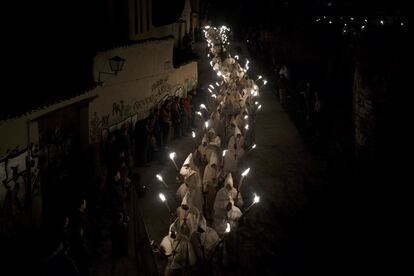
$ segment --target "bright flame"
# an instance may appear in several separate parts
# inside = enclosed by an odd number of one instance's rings
[[[256,144],[255,143],[252,147],[252,149],[255,149],[256,148]]]
[[[262,77],[260,74],[258,77],[258,79],[259,81]]]
[[[239,57],[238,54],[237,56],[236,54],[235,57],[238,61]]]
[[[205,123],[205,128],[207,129],[209,126],[209,122],[207,120]]]
[[[223,150],[222,156],[224,157],[226,154],[226,152],[229,150]]]
[[[384,21],[382,20],[380,22],[382,26],[384,23]]]
[[[250,170],[250,168],[246,169],[241,175],[243,176],[247,176]]]
[[[195,132],[193,130],[192,132],[192,137],[195,138],[196,136]]]
[[[217,95],[216,94],[212,94],[211,97],[216,98],[217,98]]]
[[[267,80],[265,80],[263,82],[265,86],[267,84]]]
[[[248,115],[245,115],[244,118],[245,120],[248,119]]]
[[[259,105],[258,108],[258,110],[260,110],[262,106],[263,105]]]
[[[214,89],[214,86],[210,84],[209,87],[212,87],[210,88]]]
[[[213,92],[210,87],[209,89],[208,87],[208,90],[211,94]]]
[[[221,71],[218,71],[217,74],[219,77],[222,75]]]
[[[163,193],[159,193],[159,197],[162,202],[165,202],[166,201],[166,197],[165,196]]]
[[[173,152],[169,154],[169,158],[172,160],[176,157],[176,153],[174,152]]]
[[[231,230],[230,224],[228,222],[226,228],[225,233],[229,233]]]
[[[216,86],[219,87],[219,83],[217,82],[216,81]]]
[[[200,104],[200,108],[202,108],[207,110],[206,106],[204,104]]]
[[[258,96],[258,92],[256,90],[253,94],[254,97]]]
[[[202,113],[199,111],[197,111],[196,114],[200,116],[202,116]]]
[[[162,182],[163,180],[162,176],[159,174],[156,175],[156,176],[158,180]]]
[[[255,105],[258,105],[260,103],[257,101],[255,101]]]
[[[249,125],[247,124],[246,123],[245,129],[248,130],[249,129]]]
[[[253,203],[256,204],[260,202],[260,196],[257,196],[255,193],[254,196]]]

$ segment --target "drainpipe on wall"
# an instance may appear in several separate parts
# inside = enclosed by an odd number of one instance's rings
[[[26,200],[28,204],[29,211],[29,215],[28,220],[29,220],[28,225],[32,228],[33,217],[32,212],[33,208],[32,207],[32,185],[31,164],[31,156],[30,127],[30,121],[28,118],[27,123],[27,153],[28,151],[27,158],[27,166],[25,167],[28,167],[27,172],[27,178],[26,191],[28,191],[28,196],[26,193]]]

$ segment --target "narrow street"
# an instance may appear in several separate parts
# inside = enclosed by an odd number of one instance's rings
[[[248,153],[244,163],[239,166],[239,171],[249,166],[252,172],[245,181],[242,192],[246,206],[250,205],[254,193],[261,195],[261,202],[255,206],[246,214],[244,222],[228,236],[226,241],[227,257],[223,262],[225,269],[222,275],[276,275],[286,275],[305,271],[305,256],[312,254],[313,247],[305,248],[310,229],[315,222],[312,216],[312,200],[319,195],[325,164],[314,161],[305,148],[297,130],[288,115],[283,109],[269,88],[261,89],[260,101],[264,106],[258,114],[256,124],[256,149]],[[179,184],[175,181],[176,173],[174,164],[166,157],[164,162],[154,161],[150,167],[134,168],[134,172],[140,174],[140,183],[148,187],[148,192],[137,200],[149,238],[158,245],[167,232],[172,219],[168,207],[173,213],[179,204],[175,196]],[[177,154],[176,162],[179,167],[187,156],[200,142],[201,138],[199,134],[195,140],[191,137],[184,137],[171,143],[168,150]],[[212,71],[204,54],[204,43],[198,43],[195,48],[201,57],[199,64],[199,91],[204,91],[212,81]],[[201,102],[208,104],[207,93],[201,92],[195,100],[195,110]],[[160,201],[158,195],[161,191],[166,195],[168,206]],[[160,174],[168,185],[168,189],[155,178],[156,174]],[[159,271],[162,272],[162,261],[158,260]],[[199,130],[202,122],[197,121]],[[135,238],[130,234],[130,239]],[[131,245],[136,241],[130,241]]]

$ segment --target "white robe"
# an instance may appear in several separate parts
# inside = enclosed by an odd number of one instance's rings
[[[226,172],[237,173],[238,165],[238,163],[240,159],[237,154],[237,152],[233,149],[229,148],[224,157],[224,171]]]
[[[236,227],[238,225],[238,221],[242,214],[241,210],[237,207],[233,205],[231,210],[227,213],[228,222],[232,228]]]
[[[184,183],[183,182],[177,190],[176,195],[178,201],[181,202],[184,198],[188,191],[188,186]]]
[[[175,228],[176,228],[179,233],[182,226],[183,225],[185,221],[186,222],[189,229],[189,237],[191,236],[193,232],[197,231],[201,217],[200,211],[196,208],[193,206],[189,206],[189,210],[185,210],[180,206],[178,206],[176,211],[177,215],[177,219]]]
[[[202,248],[203,246],[205,258],[208,260],[211,259],[211,258],[215,251],[216,247],[219,243],[220,239],[217,233],[213,228],[209,227],[207,227],[205,231],[206,232],[201,233],[200,237]]]
[[[178,234],[176,239],[174,240],[173,245],[172,261],[171,262],[170,268],[174,270],[179,269],[184,269],[184,268],[193,266],[196,264],[197,260],[196,253],[195,255],[194,249],[188,237]]]
[[[164,250],[164,254],[168,257],[168,256],[172,255],[173,249],[173,245],[174,239],[169,235],[168,235],[164,237],[161,242],[160,247]]]

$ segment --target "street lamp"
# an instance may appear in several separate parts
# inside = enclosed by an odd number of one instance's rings
[[[115,77],[118,73],[118,72],[122,71],[124,65],[126,60],[118,56],[114,56],[107,61],[109,61],[109,65],[112,72],[104,72],[100,71],[98,75],[98,82],[101,86],[103,83],[103,82],[101,79],[101,75],[105,74],[110,75],[115,75]]]

